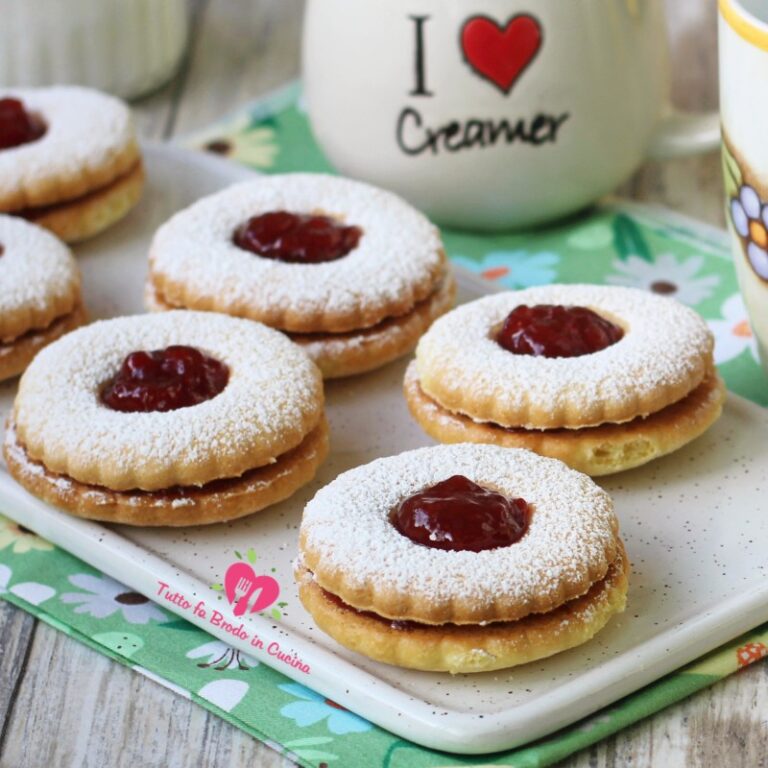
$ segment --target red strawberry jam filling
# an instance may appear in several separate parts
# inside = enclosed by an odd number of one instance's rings
[[[0,98],[0,150],[11,148],[38,140],[46,132],[46,127],[40,116],[27,112],[23,104],[19,99],[9,98]]]
[[[357,226],[346,226],[327,216],[317,215],[297,214],[285,211],[272,211],[251,218],[237,229],[234,236],[234,243],[241,248],[263,257],[291,263],[310,264],[338,260],[356,248],[363,231]]]
[[[521,539],[528,529],[530,514],[528,504],[521,498],[510,499],[494,491],[479,485],[461,475],[455,475],[405,499],[394,512],[392,522],[399,532],[418,544],[437,549],[457,551],[467,550],[477,552],[511,545]]]
[[[623,337],[623,329],[588,308],[575,306],[547,305],[526,306],[522,305],[515,308],[507,317],[496,338],[497,343],[505,349],[515,354],[553,358],[564,357],[576,357],[593,353],[613,345]]]
[[[226,365],[192,347],[177,345],[162,350],[133,352],[126,357],[116,375],[106,383],[101,392],[101,401],[112,410],[127,412],[171,411],[195,405],[215,397],[226,387],[230,372]]]

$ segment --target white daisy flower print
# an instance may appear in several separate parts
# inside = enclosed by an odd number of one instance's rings
[[[735,230],[744,242],[748,260],[756,274],[762,279],[768,281],[768,205],[762,202],[756,190],[749,185],[744,184],[740,188],[737,197],[731,198],[729,207],[731,220]]]
[[[253,126],[249,116],[245,116],[228,125],[216,127],[194,137],[193,145],[207,151],[240,161],[257,168],[267,169],[273,166],[279,150],[274,129],[268,126]]]
[[[4,564],[0,564],[0,595],[10,593],[15,595],[31,605],[38,605],[55,595],[55,591],[52,587],[36,582],[27,582],[19,583],[9,586],[12,575],[12,569]]]
[[[746,308],[741,294],[737,293],[730,296],[721,307],[721,319],[709,320],[708,324],[715,337],[714,359],[716,364],[724,363],[741,355],[748,348],[755,361],[759,363],[756,339],[751,329]]]
[[[700,275],[704,262],[702,255],[679,259],[669,252],[658,256],[654,262],[649,262],[637,256],[629,256],[626,261],[614,261],[613,266],[614,274],[609,274],[605,279],[608,284],[639,288],[650,292],[671,297],[690,306],[695,306],[711,296],[720,283],[720,278],[716,275]]]
[[[125,620],[133,624],[146,624],[153,620],[159,622],[167,622],[170,616],[144,596],[106,576],[95,576],[87,574],[76,574],[69,577],[70,583],[84,591],[65,593],[60,596],[63,603],[78,605],[74,609],[75,613],[86,614],[98,619],[104,619],[120,611]]]
[[[186,653],[186,657],[190,659],[200,659],[197,666],[201,668],[209,668],[219,671],[230,669],[248,670],[259,665],[258,661],[250,656],[220,641],[211,641],[197,647]]]

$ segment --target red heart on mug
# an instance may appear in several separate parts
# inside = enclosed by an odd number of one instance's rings
[[[466,60],[476,73],[490,81],[503,92],[508,93],[521,74],[529,65],[541,47],[543,35],[541,25],[532,15],[521,14],[512,17],[503,28],[490,18],[483,16],[473,16],[466,20],[461,31],[461,46]]]

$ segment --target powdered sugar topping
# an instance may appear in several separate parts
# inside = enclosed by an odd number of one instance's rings
[[[690,390],[700,382],[710,362],[713,340],[705,322],[693,311],[673,300],[635,289],[586,285],[554,285],[492,295],[462,306],[435,322],[419,343],[416,356],[420,380],[424,391],[442,403],[441,394],[433,383],[435,374],[453,390],[464,392],[466,401],[492,401],[498,411],[525,412],[531,402],[554,414],[564,411],[583,413],[585,417],[594,412],[596,401],[634,404],[654,398],[660,389],[679,387],[691,382]],[[590,308],[624,328],[624,336],[617,343],[593,354],[569,358],[551,358],[512,354],[495,341],[496,333],[511,310],[520,305],[532,306],[537,304],[557,304]],[[467,415],[478,420],[486,420],[467,411]],[[523,423],[518,426],[538,426]]]
[[[0,338],[13,337],[36,326],[36,320],[42,318],[44,322],[51,320],[49,307],[67,303],[71,306],[76,298],[75,293],[79,284],[79,274],[75,259],[66,245],[42,228],[18,218],[0,214]]]
[[[173,485],[201,485],[215,478],[238,475],[248,469],[273,461],[280,454],[296,446],[319,420],[322,412],[322,385],[318,370],[303,351],[281,334],[256,323],[208,313],[172,312],[101,321],[72,333],[42,351],[26,371],[20,383],[14,410],[18,433],[32,460],[41,460],[49,470],[70,476],[81,482],[104,485],[117,491],[135,488],[155,490]],[[197,405],[168,412],[124,413],[111,410],[100,402],[99,390],[116,372],[124,359],[132,351],[161,349],[174,344],[190,345],[228,365],[230,373],[228,385],[218,396]]]
[[[60,181],[78,181],[82,189],[80,194],[89,190],[88,180],[91,175],[100,176],[109,164],[134,141],[134,129],[128,107],[118,99],[98,91],[76,86],[57,86],[45,88],[0,89],[0,97],[12,97],[20,99],[27,111],[39,114],[46,124],[46,133],[39,140],[0,151],[0,208],[5,200],[28,195],[30,186],[56,189]]]
[[[317,493],[305,509],[302,524],[304,552],[311,552],[315,575],[322,586],[325,574],[343,573],[350,590],[391,590],[405,601],[424,601],[437,608],[463,599],[485,607],[501,598],[525,604],[542,596],[555,600],[562,594],[564,584],[576,583],[605,562],[605,552],[614,546],[617,524],[610,497],[586,476],[567,468],[563,463],[522,450],[475,444],[461,444],[418,449],[347,471]],[[390,515],[404,498],[458,473],[510,497],[523,497],[533,509],[529,530],[521,540],[511,546],[478,552],[437,550],[422,546],[401,535],[390,522]]]
[[[241,183],[201,200],[176,215],[159,230],[151,248],[151,271],[169,281],[184,284],[190,293],[203,298],[216,293],[216,301],[225,302],[234,314],[237,307],[254,306],[265,312],[321,314],[330,308],[336,315],[354,311],[360,304],[385,305],[413,292],[414,285],[433,282],[441,263],[441,242],[436,228],[420,213],[394,194],[355,181],[321,174],[288,174]],[[318,264],[297,264],[262,258],[233,244],[234,231],[252,216],[283,209],[297,214],[323,213],[364,230],[359,245],[342,259]]]

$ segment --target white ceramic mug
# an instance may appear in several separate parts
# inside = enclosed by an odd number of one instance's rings
[[[661,0],[309,0],[305,17],[303,71],[307,107],[316,138],[338,171],[397,191],[442,224],[465,228],[497,230],[537,224],[574,212],[617,187],[650,155],[667,156],[715,148],[720,138],[716,116],[683,116],[669,109],[666,34]]]
[[[124,98],[135,98],[159,87],[175,74],[187,47],[189,19],[187,0],[41,0],[0,0],[0,85],[22,87],[70,83],[94,87]]]
[[[739,283],[756,337],[763,366],[768,373],[768,100],[764,97],[768,91],[768,4],[763,0],[719,0],[719,33],[720,95],[723,143],[723,168],[726,191],[727,219],[732,238],[734,260]]]

